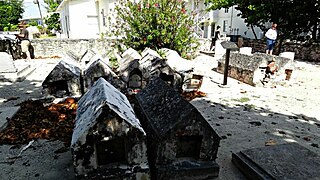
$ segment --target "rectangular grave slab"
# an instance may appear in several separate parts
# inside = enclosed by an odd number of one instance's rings
[[[155,78],[141,91],[135,96],[134,109],[144,128],[147,134],[147,143],[149,163],[151,169],[152,179],[172,179],[172,177],[180,177],[180,179],[187,179],[190,174],[185,172],[192,172],[192,179],[202,179],[209,178],[213,176],[218,176],[219,171],[219,167],[215,161],[219,145],[220,139],[212,127],[194,106],[182,98],[179,93],[172,88],[160,78]]]
[[[237,153],[232,153],[232,161],[248,178],[253,180],[260,179],[266,180],[273,179],[279,180],[308,179],[320,179],[320,173],[319,169],[320,165],[320,156],[317,154],[302,146],[297,143],[286,143],[288,144],[283,144],[243,150]]]
[[[261,80],[265,77],[267,65],[273,60],[275,60],[276,64],[279,68],[278,73],[276,74],[281,74],[285,75],[285,71],[284,66],[289,63],[289,59],[277,56],[273,56],[262,53],[254,53],[253,55],[249,55],[238,53],[231,53],[229,59],[229,64],[228,77],[230,77],[250,85],[255,86],[259,84],[261,84]],[[220,59],[218,59],[218,64],[217,71],[220,73],[224,73],[225,60],[225,56],[224,56]]]
[[[85,177],[91,179],[149,179],[149,167],[147,159],[146,135],[130,104],[125,95],[123,94],[103,78],[99,78],[94,84],[89,91],[84,94],[79,101],[76,117],[75,126],[72,137],[71,146],[71,150],[73,155],[75,172],[78,177]]]

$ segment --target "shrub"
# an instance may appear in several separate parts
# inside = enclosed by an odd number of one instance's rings
[[[125,46],[133,48],[140,51],[148,47],[157,50],[161,48],[168,48],[176,51],[183,57],[187,57],[187,53],[194,52],[198,46],[197,38],[193,36],[194,16],[193,12],[188,12],[185,8],[185,2],[181,0],[153,0],[137,2],[133,2],[129,0],[120,0],[115,10],[117,17],[115,21],[112,25],[111,34],[121,38],[121,41]]]
[[[37,21],[32,20],[31,22],[30,20],[29,24],[28,22],[29,26],[37,26],[38,25]]]
[[[60,23],[60,14],[58,13],[54,13],[49,16],[50,17],[45,18],[45,24],[47,25],[47,29],[50,31],[52,30],[59,31],[61,30]]]

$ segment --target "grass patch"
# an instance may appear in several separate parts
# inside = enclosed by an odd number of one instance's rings
[[[231,100],[235,101],[243,103],[248,102],[251,100],[247,97],[242,97],[239,99],[233,99]]]

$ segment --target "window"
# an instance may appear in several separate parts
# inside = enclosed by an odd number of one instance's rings
[[[195,160],[199,159],[200,155],[200,151],[202,142],[203,136],[197,135],[193,135],[189,136],[184,136],[178,137],[177,146],[176,157],[179,158],[185,158],[187,157],[197,159]]]
[[[228,22],[228,20],[224,20],[223,23],[223,32],[227,32]]]
[[[102,165],[107,165],[111,163],[127,163],[126,149],[124,137],[118,137],[116,138],[111,140],[105,141],[100,141],[96,142],[97,158],[97,163],[99,166]]]
[[[229,8],[225,8],[225,13],[228,13],[229,11],[228,12]]]
[[[214,37],[215,31],[215,24],[213,22],[211,25],[211,37]]]

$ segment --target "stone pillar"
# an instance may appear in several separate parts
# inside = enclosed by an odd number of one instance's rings
[[[241,47],[239,52],[242,54],[248,55],[252,55],[252,47]]]
[[[226,52],[226,49],[223,48],[221,44],[222,40],[216,40],[215,45],[215,57],[221,58]]]
[[[286,74],[285,80],[289,80],[293,77],[291,76],[295,76],[295,74],[293,72],[294,67],[293,60],[294,62],[294,57],[295,53],[293,52],[283,52],[278,55],[281,57],[282,57],[290,59],[289,63],[285,66],[285,76]]]

